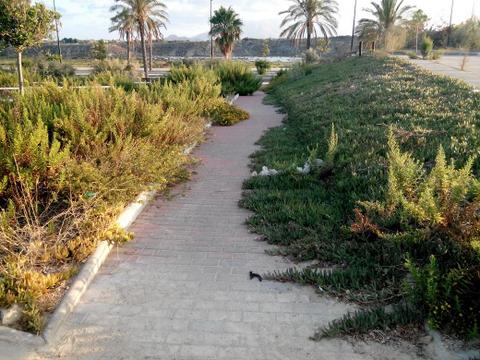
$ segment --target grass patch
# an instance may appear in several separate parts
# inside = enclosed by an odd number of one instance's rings
[[[280,175],[271,177],[253,177],[244,183],[245,195],[241,204],[256,213],[247,221],[251,228],[265,237],[269,243],[283,246],[282,252],[299,260],[316,260],[333,265],[333,272],[324,273],[310,269],[273,274],[279,280],[301,282],[320,286],[331,294],[372,307],[407,302],[421,311],[420,319],[427,319],[432,327],[447,329],[466,337],[477,337],[480,318],[480,260],[478,246],[477,178],[480,168],[480,138],[477,130],[480,120],[480,96],[473,93],[471,87],[459,81],[423,72],[402,61],[388,58],[354,58],[307,68],[298,67],[274,79],[268,90],[270,94],[266,101],[280,106],[289,115],[282,126],[271,130],[260,140],[261,150],[252,156],[252,170],[258,171],[264,166],[280,170]],[[329,168],[302,174],[291,170],[314,158],[328,159]],[[339,140],[334,155],[329,152],[333,123]],[[461,178],[465,178],[465,191],[459,186]],[[379,315],[377,310],[366,317]],[[347,322],[352,329],[355,322]]]

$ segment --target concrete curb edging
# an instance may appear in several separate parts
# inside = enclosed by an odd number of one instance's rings
[[[37,347],[52,343],[59,329],[76,306],[112,250],[114,245],[106,241],[101,241],[94,252],[83,266],[51,317],[42,335],[37,335],[0,325],[0,341]],[[134,222],[147,206],[154,198],[157,193],[157,190],[143,191],[138,197],[123,210],[116,220],[116,224],[122,229],[127,230]],[[195,142],[183,151],[184,155],[189,155],[199,143]],[[213,124],[209,123],[205,125],[205,129],[209,129]]]
[[[105,241],[102,241],[94,252],[83,266],[80,272],[52,316],[42,336],[46,343],[49,343],[54,337],[60,327],[69,314],[71,313],[85,292],[109,254],[113,246],[113,245]]]
[[[64,297],[51,318],[43,334],[43,337],[46,343],[50,343],[55,336],[58,330],[68,316],[74,309],[112,250],[114,245],[106,241],[102,241],[98,246],[96,250],[84,265],[67,293]],[[122,212],[117,219],[116,224],[124,230],[128,229],[154,197],[157,192],[153,190],[143,192],[129,205]]]
[[[4,326],[0,326],[0,341],[16,344],[23,344],[33,346],[40,346],[46,344],[45,339],[41,336],[33,335],[33,334],[11,328]]]
[[[106,241],[102,241],[97,247],[95,251],[83,266],[55,311],[49,321],[42,335],[37,336],[29,333],[4,326],[0,326],[0,341],[19,343],[36,346],[40,346],[52,342],[59,328],[78,303],[92,281],[107,258],[114,245]],[[118,217],[116,223],[122,229],[128,229],[154,197],[157,191],[152,190],[143,192],[132,203],[126,207]]]

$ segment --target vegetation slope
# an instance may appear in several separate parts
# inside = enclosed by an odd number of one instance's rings
[[[270,243],[281,245],[279,252],[303,260],[316,260],[334,270],[324,271],[314,268],[271,274],[275,279],[312,284],[321,291],[367,306],[363,312],[345,317],[319,333],[319,337],[355,333],[427,320],[431,327],[447,329],[466,337],[478,337],[480,310],[479,200],[480,142],[477,129],[480,121],[480,96],[464,83],[421,71],[396,59],[353,58],[313,67],[303,65],[277,77],[269,88],[269,101],[279,105],[287,114],[284,125],[269,131],[260,141],[262,149],[252,156],[254,171],[266,166],[281,171],[278,176],[254,176],[243,184],[246,190],[242,205],[255,213],[247,222]],[[304,171],[306,161],[311,171]]]

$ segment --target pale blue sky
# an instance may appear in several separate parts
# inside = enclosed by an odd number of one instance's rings
[[[57,9],[62,15],[61,37],[72,37],[82,39],[116,39],[119,35],[108,33],[111,14],[108,10],[115,0],[57,0]],[[290,1],[286,0],[214,0],[214,7],[225,6],[232,6],[241,16],[245,24],[243,37],[278,37],[281,18],[278,12],[288,8]],[[208,31],[209,0],[164,0],[168,8],[170,23],[166,32],[166,36],[173,34],[183,36],[194,36]],[[437,24],[448,22],[451,0],[405,0],[406,3],[423,9],[432,19],[432,23]],[[338,33],[343,36],[351,33],[353,11],[352,8],[354,0],[339,0],[340,10],[338,15],[339,25]],[[472,13],[474,3],[476,16],[480,14],[480,0],[455,0],[454,22],[460,22],[468,18]],[[359,0],[360,17],[364,16],[362,9],[368,6],[372,0]],[[50,6],[54,0],[39,0]]]

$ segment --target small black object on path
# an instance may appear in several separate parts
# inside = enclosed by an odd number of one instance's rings
[[[255,279],[253,278],[257,278],[261,283],[263,279],[261,275],[254,273],[251,271],[250,272],[250,280]]]

